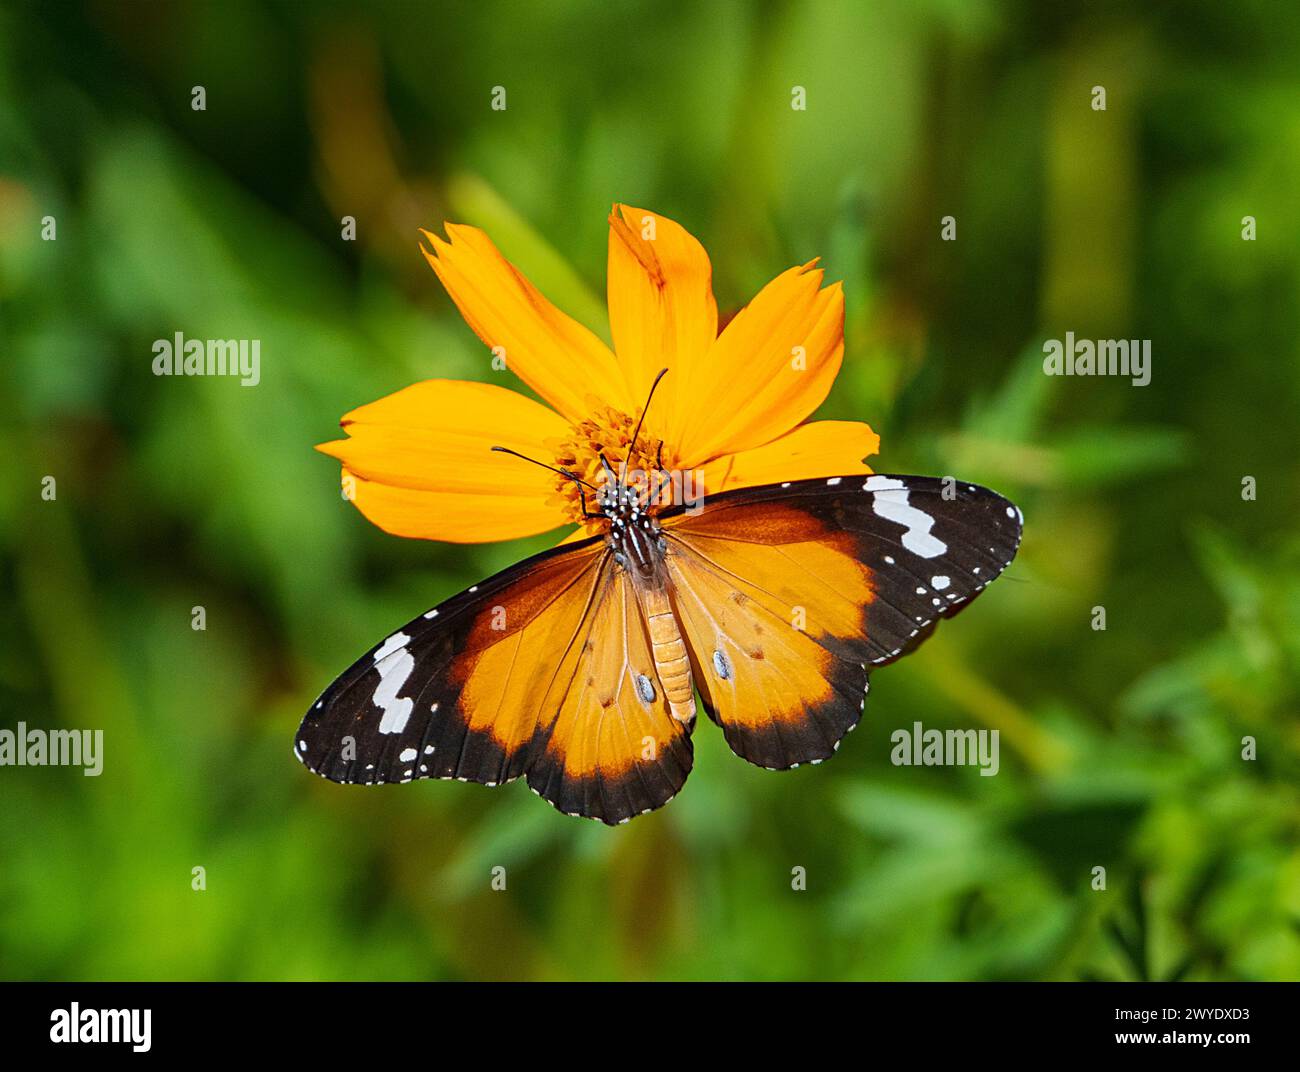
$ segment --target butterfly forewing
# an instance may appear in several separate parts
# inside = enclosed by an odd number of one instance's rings
[[[663,519],[669,545],[668,566],[702,698],[736,754],[765,767],[784,768],[827,758],[862,715],[870,670],[909,653],[927,637],[938,619],[956,614],[1013,559],[1022,530],[1019,511],[994,491],[950,480],[875,475],[806,481],[730,492],[711,498],[700,513],[674,512]]]
[[[456,596],[399,628],[332,683],[306,714],[296,738],[296,754],[309,769],[336,782],[369,784],[406,781],[423,777],[500,784],[522,775],[536,741],[546,730],[541,702],[560,657],[588,616],[602,577],[606,554],[602,541],[588,540],[539,554]]]

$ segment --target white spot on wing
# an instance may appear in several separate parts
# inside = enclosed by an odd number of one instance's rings
[[[400,753],[399,757],[399,761],[403,763],[407,763],[413,760],[417,757],[417,750],[413,748],[407,748]]]
[[[947,552],[947,545],[931,534],[934,519],[924,512],[909,504],[909,492],[902,481],[884,476],[874,475],[864,483],[864,490],[873,492],[873,510],[878,516],[906,528],[900,541],[906,549],[923,558],[936,557]]]
[[[375,663],[379,663],[389,655],[406,645],[411,637],[399,631],[388,638],[384,642],[376,651],[373,656]]]
[[[713,652],[712,661],[717,675],[724,680],[730,680],[732,676],[732,667],[729,659],[724,651],[718,649]]]
[[[414,657],[404,648],[410,639],[409,635],[399,632],[389,637],[374,654],[375,668],[379,671],[380,679],[371,701],[384,712],[378,729],[381,734],[399,733],[404,730],[413,707],[413,700],[397,696],[414,669]]]
[[[933,588],[941,591],[949,587],[950,581],[949,576],[939,575],[932,577],[931,582]]]

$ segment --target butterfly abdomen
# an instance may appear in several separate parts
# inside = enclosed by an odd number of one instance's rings
[[[643,591],[642,596],[652,647],[652,656],[658,678],[673,717],[683,723],[690,723],[695,717],[694,686],[686,647],[665,589],[660,588]]]

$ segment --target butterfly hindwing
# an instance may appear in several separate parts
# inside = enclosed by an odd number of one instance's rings
[[[740,490],[715,496],[696,514],[677,509],[664,517],[670,577],[704,705],[738,755],[764,767],[783,768],[827,758],[862,715],[870,670],[909,653],[929,635],[938,619],[956,614],[1013,559],[1022,529],[1019,511],[997,493],[969,484],[932,478],[877,476],[805,481]]]
[[[867,675],[862,663],[858,627],[861,602],[868,594],[861,572],[852,558],[817,540],[779,545],[692,534],[669,537],[668,567],[674,590],[676,607],[691,654],[695,681],[709,716],[721,725],[733,752],[760,766],[779,769],[827,758],[860,717]],[[821,570],[836,573],[839,591],[819,579]]]
[[[558,672],[544,707],[557,712],[527,774],[530,787],[561,811],[616,824],[664,805],[680,790],[693,764],[690,729],[671,716],[663,687],[656,678],[646,620],[627,572],[615,566],[611,557],[581,643],[559,656]]]

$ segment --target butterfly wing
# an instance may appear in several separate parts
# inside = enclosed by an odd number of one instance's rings
[[[312,706],[298,731],[295,753],[310,770],[336,782],[374,784],[434,777],[499,785],[527,774],[530,786],[562,811],[615,823],[663,804],[678,791],[692,765],[689,732],[669,716],[665,698],[639,684],[638,675],[653,674],[644,624],[635,612],[635,597],[600,539],[590,539],[542,553],[466,591],[408,623],[345,671]]]
[[[714,496],[695,514],[680,508],[663,515],[670,580],[703,704],[738,756],[765,767],[783,769],[828,758],[862,715],[870,670],[915,650],[941,618],[956,614],[1010,563],[1019,545],[1022,519],[1015,506],[989,489],[934,478],[878,476],[806,481],[746,489]]]

